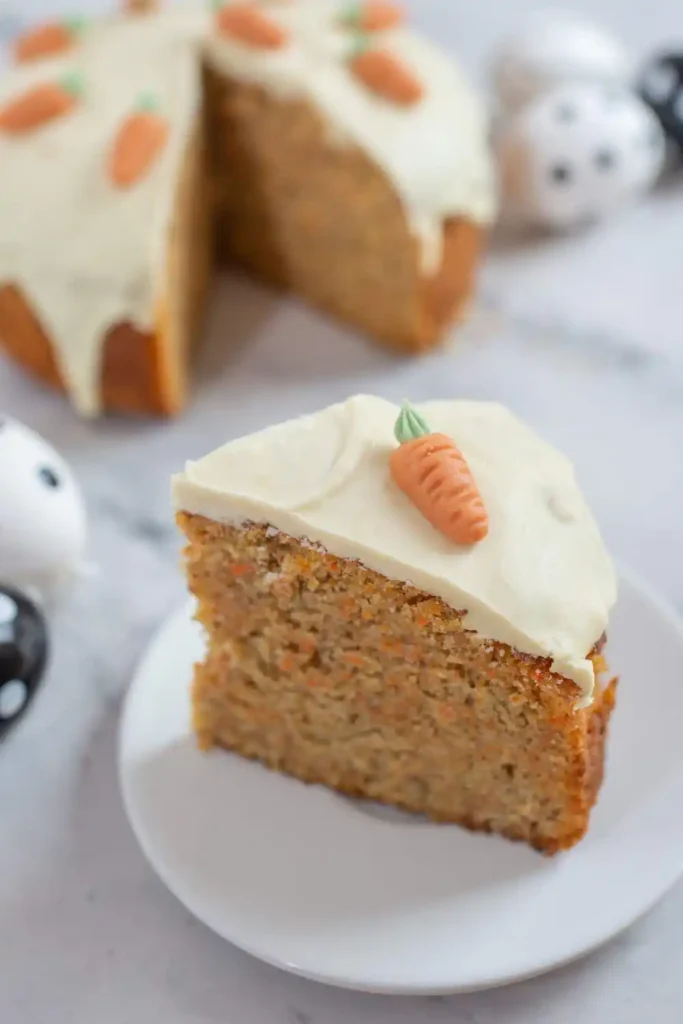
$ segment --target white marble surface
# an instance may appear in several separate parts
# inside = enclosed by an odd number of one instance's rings
[[[683,458],[683,395],[683,173],[638,207],[585,238],[495,248],[487,259],[474,321],[445,352],[413,363],[392,359],[298,305],[238,279],[225,278],[217,287],[191,409],[175,424],[111,420],[90,425],[78,421],[59,397],[44,391],[0,361],[0,406],[48,436],[71,460],[85,487],[92,520],[92,554],[101,569],[60,612],[55,623],[55,655],[45,691],[23,726],[0,748],[0,1019],[3,1024],[334,1024],[570,1024],[680,1023],[683,1018],[683,884],[619,940],[584,961],[535,981],[488,993],[420,1000],[373,997],[331,990],[268,969],[214,937],[181,908],[149,870],[124,820],[115,776],[115,739],[120,700],[134,665],[154,627],[183,594],[167,494],[169,473],[183,462],[228,437],[363,389],[394,397],[488,396],[506,402],[571,454],[611,547],[683,609]],[[416,19],[463,56],[476,74],[494,42],[531,5],[519,0],[454,5],[450,0],[412,0]],[[681,37],[683,21],[679,0],[585,0],[581,6],[614,26],[644,55],[655,43]],[[0,2],[0,18],[61,9],[54,0]]]

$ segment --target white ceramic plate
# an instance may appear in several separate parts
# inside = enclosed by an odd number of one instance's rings
[[[606,779],[588,837],[571,852],[549,860],[520,845],[348,800],[322,788],[307,786],[226,753],[199,754],[190,733],[188,690],[193,662],[202,655],[202,638],[187,606],[171,617],[154,640],[132,684],[122,724],[120,764],[123,793],[130,820],[148,859],[169,888],[194,914],[223,937],[265,961],[316,980],[362,990],[413,994],[475,990],[536,975],[587,953],[620,932],[658,900],[683,871],[683,678],[683,628],[671,610],[626,576],[610,627],[609,657],[622,677],[611,733]]]

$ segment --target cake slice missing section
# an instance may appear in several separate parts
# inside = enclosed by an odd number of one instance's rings
[[[430,402],[403,416],[403,444],[428,451],[448,451],[447,464],[462,473],[444,481],[424,473],[433,494],[428,508],[412,488],[397,485],[395,424],[402,421],[396,406],[377,398],[357,396],[344,403],[231,443],[187,468],[173,480],[178,523],[187,536],[186,573],[207,637],[206,659],[196,667],[193,689],[194,726],[202,749],[220,745],[309,782],[322,783],[349,794],[390,803],[427,816],[520,839],[549,854],[572,845],[584,835],[602,777],[605,735],[616,692],[602,655],[608,612],[615,599],[615,576],[597,528],[579,492],[570,463],[497,404],[466,402]],[[441,531],[445,517],[432,514],[435,496],[461,503],[447,522],[472,523],[473,496],[479,498],[487,520],[480,539],[461,544]]]
[[[40,380],[68,391],[79,413],[92,417],[106,411],[176,415],[187,401],[193,347],[199,340],[215,255],[291,292],[353,328],[400,352],[417,353],[436,345],[470,305],[480,253],[496,212],[497,194],[485,107],[451,59],[412,30],[399,5],[373,2],[341,4],[336,0],[242,3],[156,4],[144,13],[131,11],[74,25],[59,22],[30,29],[15,46],[17,59],[0,77],[0,348]]]

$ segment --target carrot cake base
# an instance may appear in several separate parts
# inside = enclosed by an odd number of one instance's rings
[[[605,683],[588,709],[575,710],[579,689],[550,671],[548,659],[536,659],[464,631],[462,614],[413,586],[388,580],[355,562],[335,557],[261,525],[234,528],[180,512],[177,523],[190,541],[185,551],[189,586],[199,603],[197,617],[207,630],[210,643],[205,661],[196,667],[192,693],[194,726],[202,750],[218,745],[310,783],[322,783],[353,796],[392,804],[432,818],[525,841],[549,855],[574,845],[585,833],[602,778],[606,731],[615,698],[616,679]],[[600,644],[590,657],[604,678]]]

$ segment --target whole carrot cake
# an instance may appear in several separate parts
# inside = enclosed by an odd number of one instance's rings
[[[0,345],[38,378],[66,389],[81,414],[94,415],[103,409],[175,414],[186,401],[191,351],[198,336],[212,269],[217,260],[241,266],[262,280],[294,292],[380,342],[409,353],[433,346],[465,307],[472,292],[478,254],[495,205],[485,117],[476,97],[453,62],[410,29],[400,6],[387,0],[229,0],[216,4],[156,4],[133,0],[118,15],[95,21],[73,19],[36,26],[15,42],[12,67],[0,77]]]
[[[187,467],[172,480],[177,520],[188,541],[185,553],[187,576],[207,638],[206,658],[196,668],[192,693],[194,726],[201,748],[224,747],[301,779],[475,829],[497,832],[551,854],[574,845],[585,833],[602,778],[606,731],[617,688],[603,655],[608,616],[615,599],[615,573],[595,523],[581,495],[570,463],[499,404],[441,400],[401,409],[378,397],[362,396],[232,442]]]

